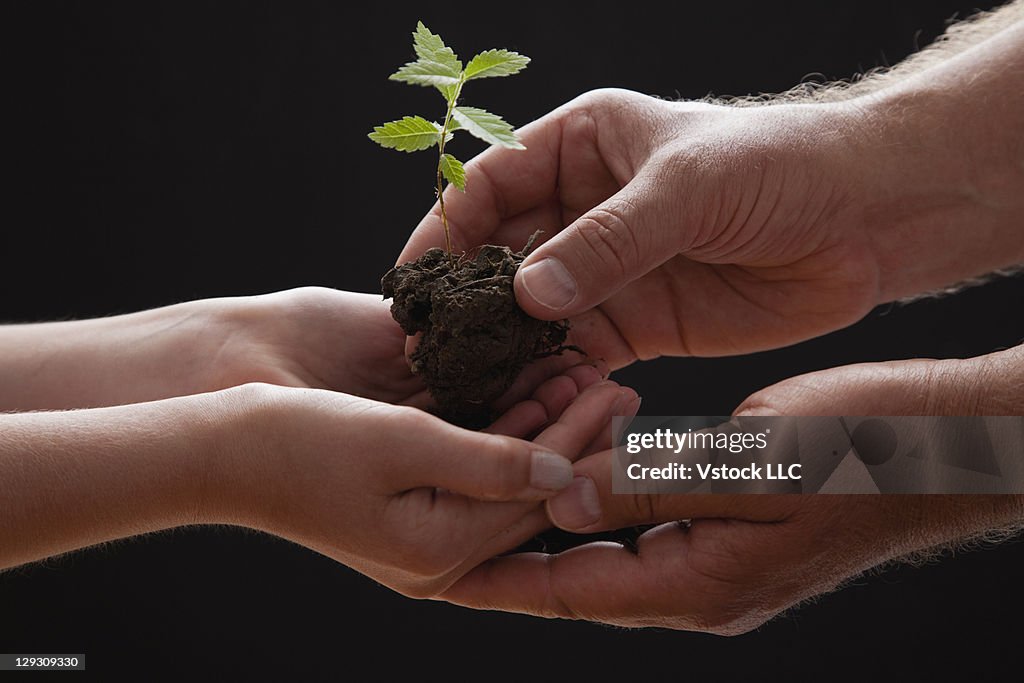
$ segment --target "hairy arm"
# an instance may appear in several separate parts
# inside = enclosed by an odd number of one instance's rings
[[[875,71],[850,83],[799,88],[766,101],[762,99],[733,100],[730,104],[838,103],[857,123],[840,133],[848,149],[845,164],[860,169],[865,181],[861,219],[881,271],[879,301],[889,301],[966,283],[977,276],[1024,264],[1024,104],[1024,2],[1018,0],[991,12],[980,12],[968,20],[954,24],[936,42],[890,69]]]
[[[863,177],[861,220],[880,268],[880,303],[983,281],[980,276],[1024,265],[1024,137],[1019,132],[1024,129],[1024,1],[1016,0],[1000,8],[954,24],[931,45],[889,69],[878,69],[848,82],[802,85],[779,95],[708,100],[716,104],[743,107],[771,105],[814,104],[836,107],[846,115],[838,133],[843,143],[842,165]]]
[[[961,29],[963,37],[947,43],[952,56],[930,65],[927,52],[917,61],[923,67],[863,98],[867,125],[879,131],[860,153],[879,159],[875,199],[864,207],[864,222],[885,226],[871,232],[873,248],[884,276],[881,298],[886,301],[936,289],[997,269],[1024,263],[1024,105],[1024,4],[1018,2]],[[961,44],[973,34],[986,37],[972,45]]]
[[[1024,262],[1024,3],[1018,2],[952,29],[947,39],[893,70],[848,85],[828,86],[774,98],[710,104],[671,103],[680,119],[705,114],[714,125],[700,180],[678,193],[693,204],[718,159],[728,160],[726,182],[712,188],[718,202],[734,188],[724,228],[709,231],[711,239],[684,254],[722,267],[718,275],[732,278],[730,290],[698,289],[700,279],[686,276],[690,261],[664,270],[663,280],[687,283],[679,318],[685,324],[694,304],[711,295],[734,312],[783,311],[784,333],[765,337],[771,317],[750,326],[720,325],[714,337],[672,349],[721,352],[723,333],[742,332],[759,343],[731,343],[728,351],[761,349],[835,329],[833,320],[797,328],[800,301],[812,301],[811,315],[821,317],[843,306],[842,293],[859,288],[871,297],[847,308],[849,324],[872,306]],[[928,549],[1007,537],[1022,528],[1024,496],[835,496],[615,495],[611,488],[612,450],[577,462],[575,484],[546,504],[555,525],[578,534],[656,523],[629,549],[606,543],[588,543],[556,555],[526,553],[502,556],[476,569],[446,593],[448,600],[473,607],[596,621],[630,627],[653,626],[734,634],[748,631],[795,604],[830,590],[871,567],[901,557],[927,556]],[[793,378],[753,395],[737,410],[738,414],[793,415],[1021,415],[1024,345],[980,358],[853,365]],[[639,191],[627,197],[646,211],[634,211],[624,202],[604,204],[604,226],[588,228],[599,248],[588,251],[580,222],[564,245],[538,250],[532,257],[564,259],[572,274],[588,272],[572,260],[577,251],[603,267],[642,252],[650,232],[697,232],[679,219],[680,205],[662,212]],[[658,294],[658,286],[637,286],[629,308],[638,308]],[[662,181],[685,176],[693,164],[656,169]],[[713,324],[716,310],[707,306],[689,320]],[[661,104],[619,96],[620,101],[642,104],[661,117]],[[853,260],[861,264],[857,278],[838,278]],[[698,211],[699,226],[714,225],[717,213]],[[650,129],[657,131],[672,125],[666,116]],[[616,293],[602,310],[614,312]],[[759,271],[767,287],[754,287]],[[698,137],[690,129],[685,146]],[[648,341],[636,336],[632,348]]]
[[[854,324],[878,304],[930,292],[1023,263],[1024,163],[1024,5],[1018,2],[951,30],[950,36],[894,69],[845,84],[807,87],[783,95],[724,101],[670,102],[623,90],[597,90],[583,95],[521,129],[526,151],[487,150],[467,165],[467,179],[478,191],[446,198],[454,242],[462,249],[485,243],[520,245],[539,226],[546,239],[526,259],[515,277],[516,299],[527,313],[541,319],[573,319],[573,342],[617,366],[665,355],[728,355],[781,347]],[[407,260],[440,243],[440,222],[436,209],[424,217],[399,260]]]

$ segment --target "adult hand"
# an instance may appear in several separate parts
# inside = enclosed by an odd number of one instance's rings
[[[565,530],[586,533],[635,525],[659,524],[639,537],[636,553],[612,543],[590,543],[556,555],[519,554],[493,560],[472,571],[442,596],[452,602],[481,609],[500,609],[550,617],[583,619],[625,626],[652,626],[730,634],[746,632],[799,602],[835,588],[844,581],[880,563],[996,529],[1019,529],[1024,519],[1024,496],[772,495],[615,495],[611,493],[611,451],[590,456],[575,464],[576,478],[571,487],[546,503],[551,520]],[[737,414],[772,415],[1024,415],[1024,345],[971,360],[910,361],[849,366],[793,378],[754,394],[737,409]]]
[[[521,129],[526,151],[489,149],[467,165],[467,192],[446,194],[446,207],[456,248],[465,250],[486,242],[521,246],[537,228],[549,239],[526,259],[515,280],[517,299],[526,312],[541,319],[574,318],[573,342],[616,367],[661,355],[722,355],[756,351],[797,342],[851,324],[879,303],[934,289],[1024,261],[1019,216],[1024,208],[1020,137],[1024,111],[1014,93],[1024,91],[1024,21],[922,73],[864,84],[833,100],[746,107],[664,101],[623,90],[598,90],[584,95]],[[437,206],[420,223],[398,261],[405,262],[444,240]]]
[[[878,273],[853,203],[855,176],[840,173],[833,143],[823,145],[808,132],[841,127],[841,112],[827,107],[806,111],[795,108],[737,109],[706,104],[668,102],[623,90],[600,90],[588,93],[521,129],[526,151],[489,149],[467,165],[468,192],[446,195],[446,207],[456,247],[469,248],[486,242],[519,246],[538,228],[547,240],[526,259],[515,280],[517,299],[526,312],[541,319],[574,317],[572,342],[617,366],[662,355],[719,355],[775,346],[840,327],[861,317],[876,302]],[[418,226],[399,260],[410,260],[443,238],[436,208]]]

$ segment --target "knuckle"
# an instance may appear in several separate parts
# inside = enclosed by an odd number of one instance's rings
[[[620,106],[636,100],[636,98],[641,97],[638,93],[625,89],[608,87],[590,90],[574,98],[569,104],[574,107],[588,109]]]
[[[545,560],[548,573],[547,590],[543,603],[542,612],[543,616],[575,620],[581,620],[585,618],[579,611],[572,607],[565,596],[569,593],[564,587],[564,583],[557,578],[562,575],[555,568],[559,561],[559,554],[545,555]]]
[[[984,389],[980,398],[977,413],[981,415],[1024,415],[1024,393],[1018,388],[1024,384],[1024,343],[1007,351],[986,355],[976,359],[975,380]]]
[[[632,227],[625,220],[624,213],[619,207],[606,206],[592,210],[579,219],[570,229],[576,233],[579,239],[585,246],[585,258],[589,257],[595,271],[606,275],[625,276],[635,269],[639,261],[639,243]]]
[[[494,449],[489,457],[489,463],[490,475],[487,490],[482,493],[482,498],[503,500],[512,496],[523,488],[524,482],[523,469],[529,466],[528,461],[524,466],[524,459],[518,449],[509,444],[504,444]]]
[[[847,367],[815,372],[786,379],[756,392],[748,397],[735,411],[735,415],[828,415],[835,410],[854,396],[854,391],[866,386],[874,386],[875,379],[865,377],[864,368],[854,369]]]
[[[922,361],[914,364],[921,377],[922,392],[924,403],[921,407],[922,414],[933,415],[974,415],[983,414],[989,391],[993,386],[998,386],[998,378],[986,372],[986,361],[979,359],[961,360],[957,358],[938,361]],[[976,366],[980,366],[982,371],[972,371]]]
[[[599,88],[579,95],[563,107],[562,114],[571,119],[579,117],[589,120],[595,127],[599,127],[609,135],[617,136],[621,127],[642,124],[653,124],[660,120],[668,111],[666,103],[659,99],[630,90],[618,88]]]
[[[607,87],[594,89],[581,95],[574,100],[579,105],[602,113],[617,114],[625,110],[648,104],[660,103],[658,99],[638,92],[622,88]]]
[[[657,511],[654,494],[640,493],[634,493],[622,498],[626,505],[626,512],[631,520],[635,520],[638,523],[649,523],[653,522]]]

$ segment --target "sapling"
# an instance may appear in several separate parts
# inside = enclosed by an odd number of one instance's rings
[[[463,192],[467,189],[463,163],[445,150],[456,130],[464,130],[487,143],[513,149],[525,149],[510,124],[497,115],[476,107],[458,106],[458,100],[466,83],[470,80],[514,75],[526,67],[531,59],[516,52],[503,49],[490,49],[477,54],[464,66],[451,48],[447,47],[439,35],[432,33],[420,20],[413,35],[416,60],[406,64],[390,76],[390,80],[436,88],[446,100],[446,110],[442,125],[419,116],[407,116],[375,127],[368,137],[384,147],[406,152],[420,151],[434,147],[438,148],[438,162],[436,174],[436,188],[448,257],[454,267],[454,258],[443,193],[445,180]]]
[[[496,48],[479,53],[464,65],[440,37],[419,22],[413,36],[417,59],[401,67],[390,79],[435,88],[443,95],[447,107],[441,124],[419,116],[408,116],[376,127],[369,137],[382,146],[406,152],[437,148],[436,190],[447,250],[429,249],[418,260],[392,268],[382,279],[383,296],[393,299],[391,314],[408,335],[422,335],[410,358],[413,371],[422,377],[443,417],[464,426],[484,427],[492,419],[491,403],[507,390],[524,366],[534,359],[572,348],[564,345],[569,325],[564,321],[539,321],[527,315],[517,306],[512,284],[516,271],[531,249],[533,239],[518,253],[505,246],[482,245],[472,257],[454,255],[444,198],[445,182],[466,192],[466,176],[463,164],[446,150],[455,132],[464,130],[490,144],[513,149],[525,149],[508,122],[485,110],[458,104],[466,83],[474,79],[515,75],[531,61],[517,52]]]

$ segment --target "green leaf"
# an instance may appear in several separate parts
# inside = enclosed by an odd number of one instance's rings
[[[461,72],[457,70],[453,72],[447,65],[431,61],[419,60],[406,64],[388,78],[392,80],[423,86],[432,86],[442,88],[454,87],[458,84]]]
[[[418,59],[403,66],[395,73],[389,79],[417,85],[438,87],[449,101],[462,75],[462,63],[450,48],[445,45],[439,36],[429,31],[422,22],[418,22],[416,31],[413,32],[414,46]]]
[[[485,51],[475,56],[467,65],[465,71],[465,79],[470,80],[476,78],[501,77],[515,74],[525,68],[531,59],[514,51],[499,49],[494,49]]]
[[[414,48],[419,60],[426,62],[433,62],[449,69],[456,78],[461,74],[462,64],[453,51],[445,45],[440,36],[433,33],[424,25],[422,21],[418,21],[416,30],[413,34],[414,42]]]
[[[457,107],[453,110],[452,115],[462,127],[476,137],[491,144],[513,149],[525,149],[514,133],[513,127],[498,116],[482,109],[471,107]]]
[[[436,124],[418,116],[406,116],[399,120],[389,122],[377,127],[367,136],[384,147],[406,152],[416,151],[429,148],[439,143],[440,137],[440,127]]]
[[[454,185],[461,191],[465,192],[465,171],[462,163],[450,154],[444,153],[441,158],[440,165],[443,176],[450,183]]]

